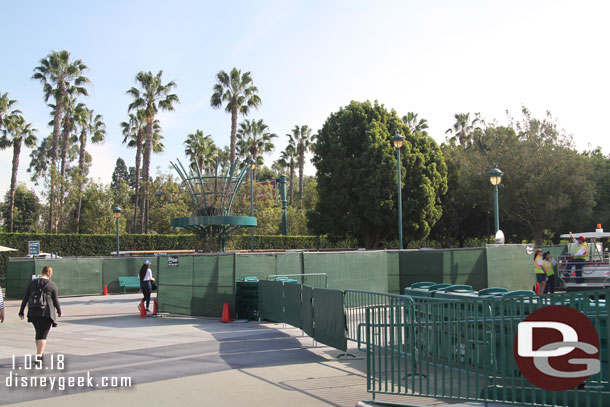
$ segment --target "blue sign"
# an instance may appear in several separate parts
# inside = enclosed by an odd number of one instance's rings
[[[39,255],[40,253],[40,242],[38,241],[28,241],[28,254],[31,255]]]

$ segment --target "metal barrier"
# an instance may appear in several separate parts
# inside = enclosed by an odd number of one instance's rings
[[[361,333],[365,323],[365,311],[367,307],[379,305],[388,305],[394,299],[413,302],[411,297],[393,294],[349,289],[344,291],[344,309],[346,317],[347,327],[347,331],[346,335],[347,339],[358,343],[359,350],[364,339]]]
[[[308,285],[315,288],[328,288],[328,277],[326,273],[303,273],[301,274],[286,274],[270,275],[266,278],[269,280],[275,280],[279,278],[284,278],[295,279],[301,284]]]
[[[407,300],[395,297],[389,298],[389,303],[365,307],[365,340],[367,344],[367,388],[375,400],[376,394],[388,394],[447,398],[465,401],[496,402],[523,405],[554,406],[607,406],[610,395],[610,375],[608,339],[610,335],[610,318],[605,300],[608,290],[594,292],[577,292],[544,296],[508,298],[477,298],[459,297],[459,300],[424,298]],[[588,378],[584,387],[558,392],[548,391],[535,387],[521,375],[513,355],[513,347],[518,323],[533,311],[547,305],[564,305],[579,310],[592,322],[600,337],[600,372]]]

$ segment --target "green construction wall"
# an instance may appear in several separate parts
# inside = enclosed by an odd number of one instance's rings
[[[153,257],[143,258],[110,258],[102,258],[102,292],[104,285],[106,285],[109,293],[121,293],[124,291],[119,286],[118,277],[131,276],[138,276],[139,271],[145,259],[151,261],[151,270],[155,279],[158,280],[157,258]]]
[[[431,281],[439,283],[460,284],[472,285],[475,290],[487,287],[486,263],[485,248],[469,248],[467,249],[444,249],[408,250],[399,252],[400,291],[416,282],[423,281]]]
[[[356,251],[354,252],[337,252],[333,253],[323,252],[308,252],[303,254],[304,260],[304,273],[327,273],[328,277],[328,288],[344,290],[347,289],[358,289],[382,292],[388,292],[388,275],[387,256],[385,251]]]
[[[387,251],[387,268],[388,288],[388,292],[392,294],[401,294],[400,281],[400,272],[399,261],[400,255],[398,251]]]
[[[533,254],[528,254],[527,246],[523,245],[489,245],[486,247],[487,257],[487,274],[489,287],[504,287],[511,291],[518,290],[531,290],[535,282],[533,267]]]
[[[53,268],[53,274],[52,279],[57,286],[60,296],[75,295],[98,294],[102,294],[102,262],[101,258],[64,258],[36,262],[36,275],[40,275],[44,266],[48,265]]]
[[[31,278],[35,271],[34,261],[10,261],[7,265],[7,276],[6,297],[21,298],[25,295],[25,290],[31,279]]]

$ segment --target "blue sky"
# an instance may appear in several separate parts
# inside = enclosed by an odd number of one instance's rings
[[[353,100],[378,100],[403,115],[412,110],[428,120],[430,136],[441,143],[457,112],[480,112],[486,120],[506,123],[506,109],[518,117],[522,103],[539,118],[549,109],[580,150],[601,146],[606,154],[610,153],[607,120],[610,89],[608,43],[610,28],[606,21],[610,8],[605,1],[317,1],[60,1],[3,1],[0,24],[3,40],[0,67],[0,89],[19,101],[19,108],[38,131],[39,140],[49,134],[49,111],[43,100],[41,83],[30,79],[35,65],[51,51],[65,49],[88,65],[93,88],[90,97],[82,100],[105,118],[108,135],[104,145],[90,148],[93,158],[91,177],[109,183],[116,159],[120,156],[131,166],[136,152],[123,147],[119,123],[126,119],[130,99],[125,92],[133,85],[136,72],[163,70],[163,79],[177,81],[176,92],[182,101],[173,112],[160,114],[167,151],[153,158],[153,167],[169,173],[169,161],[184,156],[183,142],[187,135],[200,128],[221,146],[229,144],[230,118],[222,109],[216,110],[208,105],[217,72],[235,67],[250,72],[263,102],[261,108],[250,113],[249,119],[263,119],[279,137],[275,152],[264,159],[269,166],[286,144],[285,134],[296,125],[309,124],[316,132],[330,114]],[[29,149],[23,149],[18,181],[28,182]],[[11,150],[0,152],[0,171],[10,175]],[[0,177],[0,195],[8,191],[10,176]],[[308,164],[306,172],[313,175],[314,167]]]

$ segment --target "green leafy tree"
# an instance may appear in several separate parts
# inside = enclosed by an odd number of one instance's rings
[[[53,210],[55,205],[56,170],[59,147],[59,141],[65,104],[69,95],[75,96],[80,95],[89,95],[86,86],[91,83],[84,73],[89,69],[80,59],[71,60],[69,51],[63,50],[59,52],[53,51],[40,61],[40,65],[35,68],[32,79],[40,80],[43,85],[44,98],[46,102],[52,97],[55,101],[54,106],[53,131],[51,145],[51,174],[47,226],[49,232],[57,231],[57,225]]]
[[[170,175],[163,174],[155,178],[153,185],[155,193],[151,195],[151,232],[159,234],[167,234],[176,233],[178,232],[170,227],[171,219],[186,216],[194,211],[190,196],[186,190]]]
[[[17,184],[17,178],[21,148],[24,143],[28,147],[33,147],[36,142],[35,132],[38,131],[33,128],[31,124],[26,122],[22,115],[13,111],[11,114],[3,118],[3,125],[2,136],[0,139],[0,149],[5,149],[11,146],[13,150],[11,180],[9,194],[9,232],[14,232],[14,218],[15,192]]]
[[[129,106],[128,111],[143,111],[142,115],[146,124],[145,131],[146,137],[143,152],[143,177],[144,181],[143,208],[143,222],[142,220],[143,233],[149,233],[149,194],[150,162],[154,144],[154,128],[155,118],[159,110],[170,111],[174,111],[174,105],[179,102],[178,96],[170,92],[177,86],[173,80],[165,84],[162,83],[162,71],[159,71],[157,75],[153,75],[152,72],[142,72],[137,73],[135,80],[140,89],[133,87],[126,92],[135,99]]]
[[[217,148],[211,136],[212,135],[204,135],[203,131],[198,129],[195,133],[186,135],[188,136],[184,143],[185,147],[185,154],[189,159],[193,168],[197,165],[200,170],[204,172],[215,167],[217,155]]]
[[[109,234],[115,232],[116,228],[116,224],[111,211],[116,202],[113,202],[113,195],[109,187],[91,181],[85,185],[82,199],[80,228],[80,232],[84,234]]]
[[[303,195],[304,170],[305,158],[305,154],[309,151],[312,140],[311,136],[312,130],[306,125],[301,126],[296,126],[292,131],[292,135],[290,135],[291,140],[291,144],[295,146],[296,153],[299,170],[299,207],[302,207]]]
[[[4,116],[10,111],[14,114],[22,113],[19,111],[12,108],[18,103],[16,102],[18,101],[9,99],[8,93],[4,93],[0,92],[0,130],[2,129]]]
[[[129,120],[121,123],[122,133],[124,137],[123,144],[127,143],[129,147],[136,148],[134,183],[135,195],[135,199],[132,230],[134,234],[137,229],[138,210],[140,199],[141,164],[143,144],[145,133],[144,110],[137,111],[139,112],[129,114]]]
[[[273,151],[274,147],[272,139],[277,138],[276,134],[270,132],[268,126],[264,123],[262,119],[249,121],[251,120],[246,120],[240,124],[240,128],[237,134],[237,151],[240,158],[245,159],[250,155],[256,165],[253,174],[256,180],[257,169],[265,164],[262,155]]]
[[[11,212],[13,219],[13,232],[38,232],[40,216],[42,208],[39,202],[37,195],[33,191],[29,190],[23,185],[18,184],[15,189],[11,202],[11,193],[8,191],[1,209],[5,224],[10,222]],[[11,210],[11,204],[13,209]]]
[[[402,163],[403,227],[407,240],[422,239],[428,236],[431,228],[441,216],[440,198],[447,190],[447,170],[440,149],[430,137],[421,133],[412,134],[394,111],[388,111],[382,104],[368,102],[360,103],[355,101],[331,115],[315,138],[313,162],[317,169],[318,199],[315,211],[308,215],[309,227],[317,234],[327,234],[334,238],[356,238],[365,248],[376,248],[384,241],[396,238],[397,202],[396,184],[397,170],[396,152],[391,142],[391,137],[398,133],[406,136],[402,148]]]
[[[247,116],[251,108],[258,108],[261,103],[257,88],[253,83],[250,72],[241,73],[241,69],[233,68],[228,75],[225,71],[220,71],[216,76],[216,80],[210,102],[212,107],[217,108],[224,106],[226,112],[231,114],[231,130],[230,153],[229,163],[231,167],[236,160],[236,148],[237,130],[238,114]]]
[[[126,165],[125,161],[120,157],[116,161],[114,170],[112,175],[111,188],[113,190],[118,190],[122,183],[129,184],[129,172]]]

